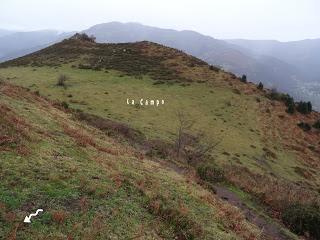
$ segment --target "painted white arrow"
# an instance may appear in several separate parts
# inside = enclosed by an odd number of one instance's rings
[[[31,217],[37,216],[39,212],[43,212],[43,209],[39,209],[35,212],[37,213],[31,214],[30,215],[25,217],[24,222],[25,223],[31,223]]]

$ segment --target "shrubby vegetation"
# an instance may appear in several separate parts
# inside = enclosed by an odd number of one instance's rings
[[[69,104],[67,102],[63,101],[62,103],[61,101],[61,105],[64,109],[68,109],[69,108]]]
[[[206,164],[201,164],[197,169],[197,173],[200,178],[205,181],[207,181],[210,183],[212,183],[221,182],[225,180],[224,173],[223,169],[217,166],[210,164],[212,165]]]
[[[317,121],[313,124],[313,127],[315,127],[313,128],[320,129],[320,120],[319,120]]]
[[[291,103],[287,105],[287,111],[288,113],[293,114],[295,111],[295,104],[293,103]]]
[[[311,129],[311,128],[310,124],[303,122],[301,122],[297,124],[299,127],[305,131],[310,131]]]
[[[304,235],[308,234],[314,238],[315,239],[320,239],[320,210],[319,206],[313,205],[293,204],[295,205],[290,206],[285,210],[283,215],[282,218],[285,224],[295,233],[300,235]]]
[[[312,106],[311,102],[304,102],[300,101],[297,105],[296,107],[297,111],[303,114],[307,114],[311,112],[312,112]]]
[[[310,102],[305,102],[301,101],[297,103],[294,102],[294,98],[288,94],[281,93],[276,90],[278,89],[273,88],[269,94],[268,93],[268,97],[272,100],[275,100],[284,102],[287,107],[287,112],[291,114],[292,114],[296,111],[300,112],[302,114],[308,114],[312,112],[312,103]]]
[[[221,70],[219,68],[213,65],[211,65],[210,64],[209,69],[216,72],[219,72]]]
[[[65,74],[61,74],[58,78],[57,85],[56,83],[57,86],[66,87],[66,82],[68,78],[67,77]]]
[[[89,36],[87,34],[83,33],[76,33],[75,35],[71,37],[71,39],[75,39],[83,41],[91,42],[94,43],[96,39],[93,35]]]

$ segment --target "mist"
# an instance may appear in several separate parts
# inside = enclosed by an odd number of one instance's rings
[[[250,39],[273,39],[283,41],[290,41],[314,38],[320,38],[320,16],[317,11],[320,7],[320,2],[316,0],[301,1],[297,0],[285,0],[281,1],[273,0],[230,0],[220,1],[214,0],[184,1],[171,1],[167,0],[157,1],[138,0],[134,1],[125,0],[109,1],[93,0],[89,1],[77,0],[51,0],[47,1],[35,0],[26,1],[12,0],[1,0],[0,28],[13,30],[26,31],[45,29],[56,29],[62,31],[77,31],[85,29],[95,24],[114,21],[127,22],[137,22],[148,25],[164,28],[170,28],[178,30],[194,30],[219,39],[239,38]]]

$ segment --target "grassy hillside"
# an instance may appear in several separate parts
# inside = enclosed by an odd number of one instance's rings
[[[254,84],[242,82],[232,74],[223,71],[176,50],[147,42],[128,44],[100,44],[73,39],[62,42],[33,54],[0,65],[2,111],[5,115],[2,136],[17,136],[15,140],[5,138],[1,158],[2,192],[0,198],[4,227],[0,233],[21,236],[49,236],[65,238],[68,234],[75,238],[90,238],[90,234],[102,239],[106,236],[124,239],[132,237],[152,239],[157,238],[205,239],[260,238],[266,234],[258,235],[258,225],[252,220],[250,225],[239,212],[245,209],[229,207],[227,201],[221,202],[218,195],[202,186],[213,190],[217,185],[228,186],[238,195],[249,194],[242,201],[255,211],[268,216],[269,221],[279,222],[283,214],[291,204],[311,204],[319,202],[320,135],[317,129],[306,132],[296,125],[301,122],[314,123],[320,116],[315,111],[307,115],[286,113],[285,103],[269,99],[269,90],[258,90]],[[45,217],[35,221],[30,229],[17,223],[22,215],[39,206],[47,209]],[[127,105],[127,99],[165,99],[165,105],[153,106]],[[176,144],[181,122],[185,123],[183,147],[181,155],[177,156]],[[66,76],[65,86],[57,86],[58,79],[62,74]],[[11,118],[19,119],[18,124],[8,125]],[[295,238],[291,233],[279,239]],[[13,220],[7,220],[8,213]]]
[[[1,216],[0,239],[7,239],[128,239],[133,238],[156,239],[189,239],[193,238],[210,239],[216,236],[222,239],[233,239],[238,235],[248,239],[257,235],[258,231],[246,221],[240,211],[216,199],[213,194],[196,183],[192,175],[185,177],[163,164],[144,158],[134,149],[127,144],[118,142],[99,131],[72,119],[72,115],[56,108],[51,103],[24,89],[1,83],[0,89],[1,133],[1,175],[0,210]],[[38,208],[44,208],[44,214],[40,217],[34,218],[30,227],[22,223],[23,217]],[[234,220],[226,217],[232,215]]]

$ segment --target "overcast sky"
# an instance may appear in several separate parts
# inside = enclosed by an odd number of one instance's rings
[[[284,41],[312,38],[320,38],[320,0],[192,0],[108,0],[0,0],[0,28],[24,30],[55,29],[68,31],[73,30],[82,30],[99,23],[114,21],[127,22],[137,22],[147,25],[180,30],[194,30],[218,38],[274,39]]]

